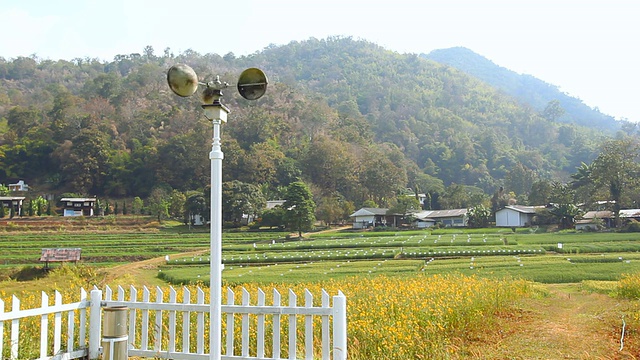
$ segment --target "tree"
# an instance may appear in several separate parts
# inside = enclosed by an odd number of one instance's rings
[[[186,198],[185,194],[175,189],[173,189],[171,193],[170,198],[169,213],[172,218],[182,218],[185,212]]]
[[[491,220],[491,209],[481,204],[468,209],[468,222],[470,227],[477,228],[487,227]]]
[[[591,166],[591,179],[597,187],[601,187],[607,189],[610,197],[609,200],[613,202],[613,210],[616,227],[620,225],[620,219],[619,214],[621,208],[629,203],[629,197],[631,190],[637,186],[640,172],[640,167],[638,163],[639,149],[638,144],[630,139],[624,139],[620,140],[611,140],[604,143],[601,152],[593,162]]]
[[[395,204],[387,211],[391,214],[399,214],[403,215],[403,216],[412,211],[416,211],[422,209],[419,201],[416,197],[408,195],[403,196],[398,196],[395,200]]]
[[[311,192],[306,184],[302,182],[294,182],[287,187],[286,198],[283,208],[285,209],[285,221],[288,227],[297,232],[299,237],[302,238],[302,231],[311,229],[315,221],[315,211],[316,205],[312,198]]]
[[[560,224],[560,228],[563,229],[572,228],[576,216],[580,215],[581,211],[579,207],[574,204],[575,193],[571,185],[558,182],[553,182],[551,185],[551,193],[549,199],[553,206],[549,210],[549,212],[556,220]]]
[[[339,199],[335,196],[328,196],[321,199],[320,203],[317,208],[316,215],[317,213],[317,219],[324,222],[325,224],[329,225],[337,222],[343,218],[343,210],[340,205]]]
[[[210,219],[210,213],[204,193],[200,192],[192,192],[187,194],[186,200],[184,208],[185,212],[185,223],[193,225],[195,221],[195,217],[199,215],[205,219]]]
[[[230,182],[224,182],[222,185],[222,212],[223,220],[232,222],[237,226],[244,215],[251,216],[256,216],[266,205],[266,201],[259,187],[254,185],[235,180]]]
[[[134,215],[140,215],[142,211],[143,205],[143,200],[139,197],[136,196],[133,200],[132,205],[132,211]]]
[[[32,200],[31,203],[30,207],[34,209],[36,214],[40,216],[44,215],[46,206],[47,206],[48,202],[46,199],[41,196],[36,197],[38,198]],[[34,215],[31,212],[30,215]]]
[[[467,207],[469,200],[468,193],[464,190],[464,185],[453,183],[446,188],[444,194],[441,196],[440,201],[441,206],[446,209],[453,209]]]
[[[550,121],[555,121],[563,115],[564,115],[565,111],[562,107],[560,103],[557,99],[554,99],[549,102],[545,108],[542,114],[542,116],[546,119]]]
[[[531,205],[539,205],[548,204],[550,201],[552,190],[552,186],[550,182],[546,180],[540,180],[532,183],[531,191],[528,197],[529,203]]]
[[[170,196],[168,191],[160,187],[157,187],[152,190],[150,195],[147,200],[147,207],[152,215],[157,217],[158,222],[162,223],[162,220],[169,217],[168,208],[169,210]]]
[[[275,227],[282,228],[286,225],[285,217],[286,211],[282,206],[275,206],[274,208],[265,210],[261,215],[260,225],[271,228]]]
[[[518,195],[526,195],[530,193],[532,185],[536,179],[536,175],[534,171],[528,168],[521,163],[517,163],[506,175],[504,180],[505,184],[505,188],[509,190],[514,192]]]

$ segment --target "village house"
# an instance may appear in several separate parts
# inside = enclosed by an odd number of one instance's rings
[[[614,215],[613,211],[607,210],[600,210],[598,211],[589,211],[582,215],[581,218],[576,220],[575,225],[575,230],[597,230],[597,226],[601,226],[607,228],[614,226]],[[619,212],[620,219],[623,221],[629,221],[631,220],[640,221],[640,209],[621,209]]]
[[[411,214],[415,219],[414,223],[419,228],[425,228],[433,226],[438,223],[446,227],[464,227],[468,226],[468,217],[467,215],[468,209],[433,210],[424,210]]]
[[[353,220],[353,229],[366,229],[370,227],[387,226],[397,227],[403,215],[399,214],[387,214],[389,209],[383,208],[362,208],[350,215]]]
[[[6,187],[8,187],[9,191],[14,192],[25,192],[29,190],[29,186],[22,180],[17,181],[19,182],[12,184],[10,184]]]
[[[4,210],[5,216],[9,217],[12,213],[11,212],[13,208],[13,216],[21,216],[23,212],[23,202],[26,197],[0,196],[0,206],[3,206]]]
[[[63,209],[63,216],[94,216],[94,211],[96,200],[96,198],[63,198],[59,201],[61,201]]]

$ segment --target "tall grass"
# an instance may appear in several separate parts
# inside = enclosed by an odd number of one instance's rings
[[[461,342],[477,336],[478,332],[493,331],[499,325],[494,323],[493,315],[510,311],[520,299],[532,295],[534,291],[531,283],[519,280],[501,279],[484,279],[473,276],[453,275],[414,275],[405,277],[352,277],[339,280],[288,285],[284,284],[264,285],[263,289],[269,294],[273,287],[283,295],[282,303],[287,303],[288,289],[292,289],[297,294],[302,294],[306,288],[318,298],[323,288],[331,295],[343,290],[347,298],[348,344],[349,358],[355,360],[438,359],[453,358]],[[68,277],[73,280],[60,288],[65,302],[76,301],[79,286],[90,287],[90,283],[81,284],[79,274],[73,274],[73,269],[55,270],[52,275],[58,282]],[[35,322],[21,321],[21,333],[28,339],[38,339],[40,334],[38,317]],[[40,297],[35,294],[18,294],[22,302],[22,309],[40,307]],[[231,289],[239,295],[244,287],[252,294],[256,294],[258,285],[254,283],[233,285]],[[177,289],[179,299],[185,289],[190,289],[193,297],[197,292],[194,285]],[[5,302],[10,304],[10,294],[0,293]],[[169,294],[169,288],[161,288],[165,297]],[[204,289],[206,303],[208,303],[208,289]],[[181,321],[177,321],[177,331],[180,332]],[[23,353],[24,358],[38,355]],[[314,343],[320,345],[320,340],[315,338]],[[10,344],[4,343],[4,349],[8,349]],[[161,339],[165,347],[167,339]],[[169,323],[163,319],[163,326]],[[29,351],[27,345],[23,351]]]

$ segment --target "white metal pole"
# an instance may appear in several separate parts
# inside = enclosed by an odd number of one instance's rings
[[[222,275],[222,246],[221,242],[222,232],[222,167],[223,153],[221,149],[220,136],[221,119],[213,119],[213,136],[212,149],[210,154],[211,164],[211,216],[210,225],[211,239],[210,274],[210,359],[221,360],[221,305],[222,297],[221,291],[222,283],[221,279]]]

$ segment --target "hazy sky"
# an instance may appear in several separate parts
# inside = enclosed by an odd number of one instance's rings
[[[466,47],[505,68],[534,76],[618,119],[640,122],[640,103],[637,99],[640,85],[640,52],[638,48],[640,29],[640,2],[633,0],[357,0],[246,0],[214,1],[192,0],[170,1],[104,0],[0,0],[0,57],[7,59],[35,54],[42,59],[98,58],[111,61],[116,54],[141,53],[145,46],[151,45],[160,56],[167,47],[177,54],[189,49],[202,53],[246,55],[260,51],[271,44],[282,45],[314,37],[318,39],[339,35],[367,40],[399,53],[428,53],[433,50],[459,46]]]

